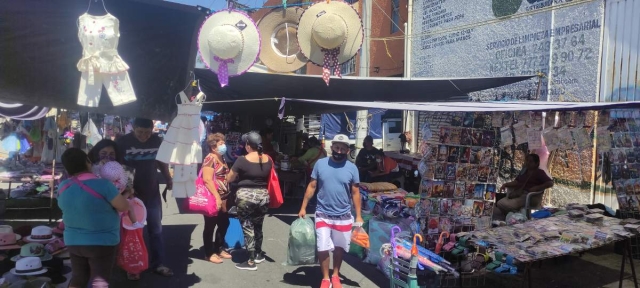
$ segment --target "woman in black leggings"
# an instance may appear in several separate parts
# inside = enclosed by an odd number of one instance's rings
[[[206,259],[213,263],[218,264],[222,263],[224,259],[232,259],[231,255],[223,250],[224,239],[229,225],[229,218],[226,202],[229,195],[229,186],[226,177],[229,172],[229,168],[225,162],[223,156],[226,152],[225,138],[223,134],[218,133],[208,135],[206,141],[211,152],[205,157],[202,167],[202,176],[207,188],[215,197],[219,212],[217,216],[210,217],[204,216],[204,221],[203,242],[206,255]],[[214,241],[214,229],[216,232]]]

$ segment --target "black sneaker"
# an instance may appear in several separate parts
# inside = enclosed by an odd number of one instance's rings
[[[235,265],[236,268],[242,270],[256,271],[257,269],[257,267],[255,263],[251,264],[247,261],[244,261],[246,262],[240,263]]]
[[[258,264],[264,261],[265,261],[264,253],[257,253],[257,254],[254,260],[255,263]]]

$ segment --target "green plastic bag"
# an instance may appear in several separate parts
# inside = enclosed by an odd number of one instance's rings
[[[317,262],[315,226],[313,221],[308,217],[296,219],[292,224],[291,223],[289,237],[287,259],[286,265],[296,266],[297,265],[309,265],[314,264]]]

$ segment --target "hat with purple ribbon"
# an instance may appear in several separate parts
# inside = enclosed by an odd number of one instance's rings
[[[332,1],[321,1],[314,4],[307,8],[299,19],[297,37],[301,52],[306,57],[313,63],[323,68],[323,79],[329,86],[329,81],[332,70],[335,76],[341,77],[340,72],[340,64],[347,62],[355,56],[361,47],[364,39],[363,26],[359,14],[350,4],[337,0]]]
[[[198,39],[198,47],[202,60],[207,68],[217,74],[221,87],[228,85],[228,77],[241,75],[251,68],[258,58],[260,51],[260,34],[254,21],[246,13],[236,10],[230,9],[228,10],[222,10],[211,15],[206,19],[200,29]]]

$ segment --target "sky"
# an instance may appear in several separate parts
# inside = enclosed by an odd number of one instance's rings
[[[164,0],[166,1],[178,3],[188,5],[195,6],[199,5],[210,9],[213,11],[221,10],[227,7],[226,0]],[[261,7],[264,0],[239,0],[238,2],[242,4],[246,5],[250,7]]]

